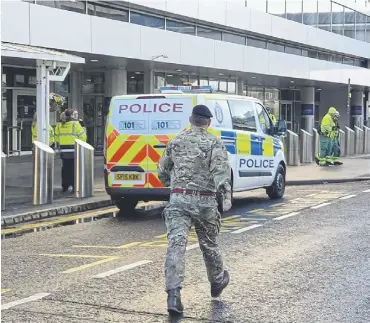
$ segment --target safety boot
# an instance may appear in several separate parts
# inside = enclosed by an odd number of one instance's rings
[[[227,270],[224,270],[224,273],[223,278],[221,282],[216,284],[211,284],[211,296],[214,297],[219,297],[221,294],[223,290],[229,283],[230,278],[229,274]]]
[[[336,162],[335,160],[334,165],[343,165],[343,162],[337,161]]]
[[[168,295],[167,300],[167,305],[169,314],[182,314],[184,309],[184,308],[181,301],[181,297],[180,290],[182,288],[175,288],[177,289],[172,289],[167,291]]]

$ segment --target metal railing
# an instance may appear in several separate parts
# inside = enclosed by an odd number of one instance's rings
[[[1,153],[1,210],[5,210],[6,192],[6,159],[7,155],[2,152]]]
[[[292,166],[298,166],[299,164],[299,136],[291,130],[287,130],[286,136],[284,139],[285,154],[287,165]]]
[[[299,138],[300,142],[300,162],[303,163],[311,163],[313,159],[313,136],[308,132],[302,129],[300,129],[300,134]]]
[[[342,157],[346,156],[345,145],[346,147],[346,135],[344,131],[343,130],[339,130],[339,136],[338,141],[339,139],[340,152],[341,150],[340,156]]]
[[[78,139],[76,139],[75,142],[75,196],[78,198],[91,197],[94,193],[94,148],[89,144]]]
[[[320,140],[318,132],[319,131],[315,128],[313,128],[313,158],[315,158],[318,154],[319,156],[320,150]]]
[[[53,194],[54,172],[54,150],[47,145],[36,140],[33,144],[34,149],[33,156],[33,205],[49,204],[53,202]]]
[[[21,140],[23,127],[22,122],[20,126],[8,127],[7,128],[7,135],[6,133],[7,139],[7,148],[6,153],[8,157],[11,153],[18,153],[19,157],[21,154],[22,148],[22,144]],[[12,131],[14,135],[14,131],[15,132],[17,140],[17,148],[15,149],[11,149],[12,144],[10,142],[10,132]]]
[[[370,128],[366,126],[363,126],[364,134],[364,154],[369,154],[370,152]]]
[[[354,126],[355,138],[355,154],[362,154],[364,149],[364,131],[360,128],[356,126]]]
[[[349,127],[345,127],[345,156],[354,155],[355,151],[355,134],[354,130],[350,129]]]

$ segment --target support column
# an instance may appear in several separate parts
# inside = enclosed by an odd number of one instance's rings
[[[244,81],[242,79],[238,78],[236,80],[236,94],[239,95],[243,96],[244,94]]]
[[[70,108],[77,110],[80,116],[82,117],[83,115],[83,109],[82,94],[81,96],[82,90],[82,72],[80,71],[72,71],[70,74],[70,91],[71,93],[69,107]]]
[[[314,87],[304,87],[301,92],[301,108],[302,128],[306,131],[312,134],[313,132],[314,125],[315,103],[315,91]]]
[[[144,93],[147,94],[153,94],[154,92],[155,83],[154,74],[154,69],[144,70]]]
[[[117,95],[123,95],[127,94],[127,71],[124,69],[111,69],[113,70],[108,70],[105,75],[105,96],[110,98]]]
[[[36,100],[37,122],[37,140],[47,145],[49,136],[48,134],[49,124],[49,72],[46,65],[44,61],[37,60],[37,72],[36,70],[37,78],[37,95]]]
[[[363,100],[363,91],[359,91],[355,90],[357,91],[352,91],[351,96],[351,129],[355,126],[362,128],[363,124],[364,117]]]

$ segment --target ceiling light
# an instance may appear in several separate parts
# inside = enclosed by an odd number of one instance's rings
[[[219,76],[223,76],[224,74],[223,73],[219,73]]]
[[[295,81],[291,80],[290,83],[295,83]]]
[[[143,72],[136,72],[134,73],[138,75],[142,73]]]
[[[131,75],[131,79],[134,79],[136,77],[132,76]]]
[[[172,77],[174,75],[171,74],[167,74],[168,77]]]
[[[317,91],[321,91],[323,89],[319,88],[318,87]]]
[[[253,76],[250,78],[255,79],[256,79],[256,76]]]
[[[174,70],[177,72],[181,72],[183,70],[179,69]]]
[[[94,62],[98,62],[98,60],[96,59],[92,59],[89,61]]]

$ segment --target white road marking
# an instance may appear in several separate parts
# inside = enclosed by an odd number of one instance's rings
[[[39,300],[45,297],[50,295],[50,293],[38,293],[29,297],[21,299],[4,304],[1,306],[1,310],[5,310],[13,307],[16,306],[34,301]]]
[[[199,243],[195,243],[195,244],[190,245],[186,247],[186,250],[190,250],[195,249],[199,247]]]
[[[315,206],[312,206],[311,209],[316,209],[329,205],[333,203],[323,203]]]
[[[368,193],[370,192],[370,189],[368,189],[361,192]]]
[[[231,232],[231,233],[236,234],[237,234],[247,231],[251,230],[255,228],[263,226],[260,224],[254,224],[237,230]]]
[[[272,220],[280,220],[294,216],[300,214],[300,212],[293,212],[291,213],[277,217]]]
[[[136,267],[144,265],[150,263],[152,263],[152,261],[148,260],[143,260],[131,264],[120,267],[92,276],[94,278],[104,278],[114,274],[122,272]]]
[[[358,195],[353,195],[355,194],[351,195],[350,195],[339,198],[341,200],[343,200],[351,198],[356,196]]]

